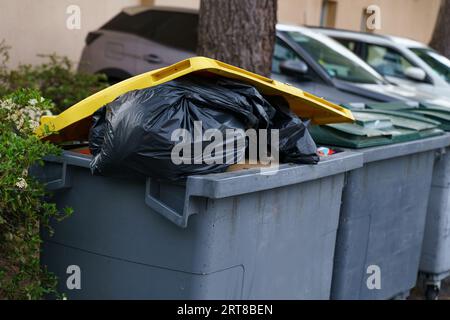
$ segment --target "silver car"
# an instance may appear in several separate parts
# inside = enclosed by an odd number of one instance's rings
[[[391,84],[361,59],[336,41],[311,29],[295,26],[277,25],[275,50],[273,59],[272,78],[297,86],[306,91],[336,103],[365,102],[416,101],[450,107],[450,99],[441,98],[413,88],[407,88]],[[88,34],[80,63],[79,70],[91,73],[105,73],[111,82],[120,81],[134,75],[166,66],[195,55],[197,39],[198,11],[163,8],[134,7],[124,10],[99,29]]]
[[[391,81],[402,85],[418,87],[421,90],[437,95],[442,95],[450,97],[450,60],[443,56],[424,44],[410,39],[399,37],[357,32],[337,29],[318,28],[314,28],[314,30],[333,38],[340,42],[364,60],[381,74]]]
[[[88,34],[78,70],[90,73],[105,73],[111,82],[121,81],[131,76],[155,69],[167,66],[184,59],[194,56],[197,43],[198,12],[193,10],[166,8],[159,7],[151,10],[147,7],[132,7],[125,9],[99,29]]]

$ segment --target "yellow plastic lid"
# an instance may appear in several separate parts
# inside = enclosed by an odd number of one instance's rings
[[[142,89],[158,85],[192,73],[215,75],[238,80],[254,86],[264,95],[284,97],[289,104],[291,110],[303,119],[309,119],[315,124],[323,124],[347,122],[353,122],[354,118],[350,110],[308,93],[298,88],[262,76],[248,71],[213,59],[202,57],[193,57],[179,62],[170,66],[152,71],[133,77],[111,86],[88,97],[69,108],[57,116],[42,116],[41,124],[36,133],[39,137],[57,141],[86,140],[88,136],[91,116],[100,108],[125,93],[133,90]],[[56,132],[47,137],[49,130]]]

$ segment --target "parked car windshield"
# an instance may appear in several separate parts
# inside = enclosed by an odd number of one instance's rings
[[[345,47],[333,40],[325,36],[317,34],[313,35],[295,31],[287,31],[287,34],[302,48],[307,51],[310,56],[333,78],[351,82],[366,83],[384,83],[383,78],[374,70],[363,61]]]
[[[426,48],[410,48],[411,52],[412,51],[418,56],[433,69],[442,77],[448,82],[450,83],[450,60],[434,51],[430,49]]]

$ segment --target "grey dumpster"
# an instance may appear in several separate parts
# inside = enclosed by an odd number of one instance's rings
[[[430,196],[428,204],[428,210],[420,266],[420,274],[425,286],[425,294],[428,299],[436,299],[439,293],[441,281],[450,275],[450,146],[436,154]],[[439,127],[446,131],[450,131],[450,109],[433,105],[421,104],[414,107],[399,103],[395,104],[371,104],[366,107],[383,110],[400,110],[407,113],[419,114],[426,117],[440,122]]]
[[[450,135],[434,136],[439,133],[434,122],[420,121],[414,117],[393,115],[367,111],[353,111],[357,123],[348,125],[329,125],[313,128],[312,135],[320,143],[356,148],[364,155],[364,167],[348,172],[343,193],[341,211],[335,252],[331,299],[388,299],[405,296],[415,285],[419,267],[420,253],[424,232],[428,198],[430,190],[435,153],[450,142]]]
[[[37,168],[35,174],[46,182],[49,189],[54,190],[54,200],[58,206],[70,206],[74,208],[74,216],[54,225],[55,233],[53,237],[45,236],[42,255],[42,264],[59,277],[59,289],[71,299],[329,299],[335,242],[345,172],[362,166],[362,155],[358,153],[342,152],[323,159],[316,165],[282,165],[276,174],[264,175],[257,169],[189,177],[183,185],[153,180],[141,181],[92,176],[89,169],[90,156],[67,152],[60,158],[47,159],[44,168]],[[81,289],[77,289],[76,274],[81,273]]]
[[[432,183],[429,201],[426,225],[420,266],[421,276],[425,283],[425,292],[427,299],[435,300],[439,295],[440,285],[441,281],[450,275],[450,148],[448,147],[436,154]]]

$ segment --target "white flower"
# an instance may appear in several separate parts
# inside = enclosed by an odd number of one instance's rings
[[[19,130],[23,129],[24,124],[24,120],[25,119],[21,118],[17,120],[16,123],[17,126]]]
[[[23,189],[27,188],[28,185],[25,179],[23,178],[19,178],[15,185],[17,185],[15,186],[21,189]]]
[[[38,103],[37,99],[30,99],[28,102],[29,104],[33,106],[37,104]]]
[[[29,130],[35,130],[40,124],[40,120],[43,115],[53,115],[49,110],[43,110],[36,105],[40,102],[44,102],[46,98],[39,97],[35,99],[30,99],[27,106],[18,105],[14,103],[11,99],[4,100],[0,100],[0,109],[6,111],[6,120],[11,121],[19,131],[25,132]]]
[[[39,127],[40,123],[37,121],[33,120],[29,120],[29,125],[32,130],[34,130]]]
[[[28,114],[28,117],[33,120],[36,118],[36,113],[33,109],[29,109],[27,110]]]

